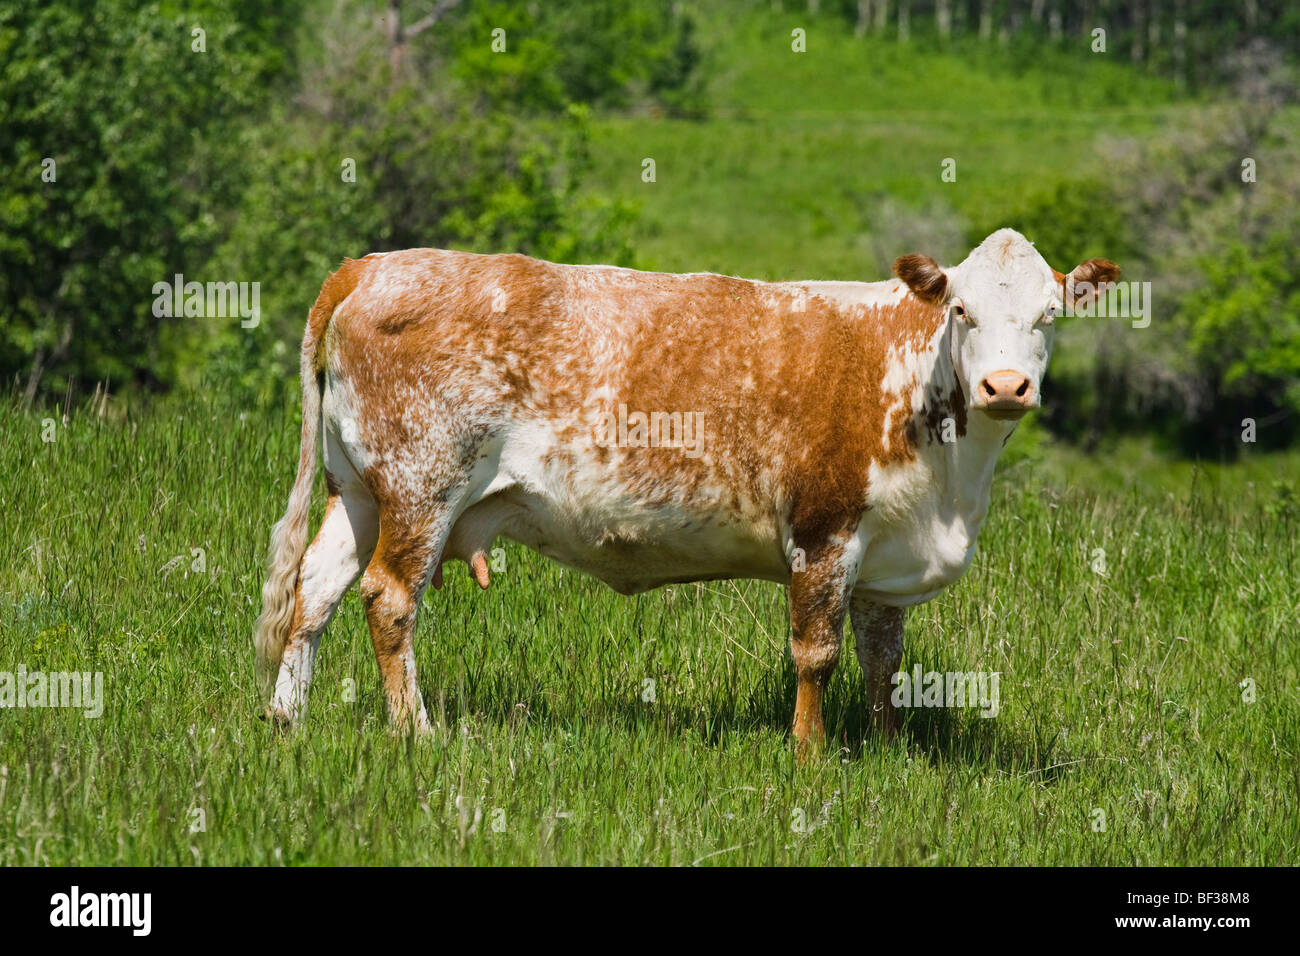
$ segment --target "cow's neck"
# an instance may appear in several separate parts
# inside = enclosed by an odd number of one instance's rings
[[[966,432],[955,443],[932,446],[944,459],[938,471],[944,476],[947,494],[956,504],[960,512],[971,517],[978,523],[982,521],[987,511],[992,482],[998,457],[1015,427],[1015,422],[997,421],[978,411],[969,411]]]
[[[958,513],[973,521],[977,530],[987,511],[994,471],[999,455],[1015,429],[1016,422],[996,420],[967,407],[961,410],[950,408],[943,414],[952,414],[956,421],[952,429],[956,441],[933,441],[930,435],[923,432],[919,452],[936,479],[936,490],[942,500],[950,502]],[[921,381],[937,383],[939,395],[948,395],[952,386],[961,387],[955,371],[949,346],[951,330],[948,326],[933,348],[927,351],[921,371]],[[969,397],[962,390],[959,401],[968,406]],[[926,393],[928,402],[934,390],[927,389]],[[920,415],[925,416],[928,410],[923,408]]]

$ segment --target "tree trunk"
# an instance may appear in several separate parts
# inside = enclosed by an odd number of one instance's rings
[[[34,356],[24,391],[23,402],[24,407],[30,407],[36,397],[42,377],[48,367],[62,360],[66,355],[72,339],[73,325],[71,320],[65,320],[59,340],[47,355],[43,347],[38,348]]]
[[[388,10],[385,23],[386,31],[386,43],[388,51],[390,68],[390,81],[393,86],[397,85],[400,74],[404,42],[402,34],[400,4],[400,0],[388,0]]]
[[[1138,65],[1144,60],[1145,52],[1144,44],[1146,25],[1146,0],[1133,0],[1133,15],[1132,38],[1130,49],[1131,62]]]
[[[433,10],[422,18],[404,29],[401,22],[400,0],[388,0],[388,13],[385,26],[391,73],[391,82],[395,88],[398,84],[406,45],[408,41],[438,24],[443,16],[459,4],[461,0],[440,0]]]
[[[1187,67],[1186,57],[1187,46],[1186,7],[1185,0],[1176,0],[1174,7],[1173,49],[1176,82],[1180,86],[1185,86],[1187,79],[1186,71]]]

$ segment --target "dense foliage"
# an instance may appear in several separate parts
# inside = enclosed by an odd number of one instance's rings
[[[202,2],[184,16],[168,5],[79,2],[49,5],[26,3],[0,8],[0,101],[4,104],[0,164],[6,171],[0,202],[0,374],[22,377],[21,386],[30,398],[39,386],[56,390],[69,383],[102,380],[156,384],[169,379],[176,327],[150,313],[154,282],[200,269],[227,230],[244,181],[238,135],[247,115],[262,108],[269,89],[287,75],[284,46],[295,6]],[[202,40],[191,32],[206,23]]]

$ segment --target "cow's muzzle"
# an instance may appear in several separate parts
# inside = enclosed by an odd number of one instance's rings
[[[975,406],[996,419],[1018,419],[1036,404],[1036,392],[1030,379],[1022,373],[1011,370],[1001,370],[989,374],[980,381],[975,398]]]

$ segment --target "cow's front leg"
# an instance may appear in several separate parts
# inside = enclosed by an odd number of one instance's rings
[[[893,676],[898,673],[902,661],[904,609],[876,603],[855,595],[849,604],[857,656],[863,671],[871,724],[887,739],[893,737],[901,727],[900,713],[892,704]]]
[[[792,634],[791,649],[797,677],[797,686],[793,729],[798,757],[805,760],[819,753],[826,742],[822,706],[823,693],[835,669],[839,657],[844,620],[852,587],[856,579],[860,550],[854,540],[847,543],[824,548],[815,560],[809,560],[806,570],[792,572],[790,590]]]

